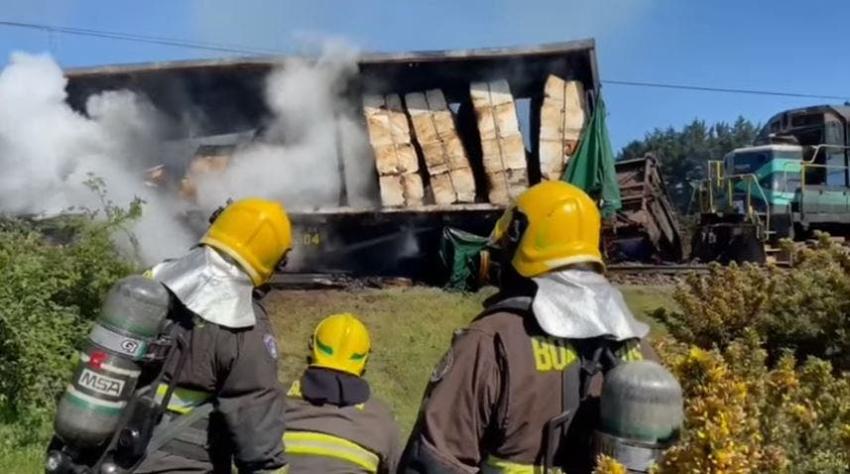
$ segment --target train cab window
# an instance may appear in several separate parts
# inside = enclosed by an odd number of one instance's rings
[[[769,152],[752,152],[750,153],[743,153],[734,155],[733,160],[734,166],[732,170],[734,174],[739,174],[754,173],[771,159]]]
[[[803,114],[796,114],[791,116],[791,126],[796,128],[797,127],[801,127],[818,125],[822,125],[824,121],[823,114],[801,113]]]
[[[796,192],[801,186],[801,177],[799,173],[777,173],[774,182],[775,190],[783,192]]]
[[[819,145],[824,143],[823,134],[823,128],[814,128],[803,131],[799,131],[795,133],[801,145],[814,146]]]

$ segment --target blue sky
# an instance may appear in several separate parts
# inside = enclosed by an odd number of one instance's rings
[[[365,50],[392,51],[522,45],[594,37],[597,42],[601,79],[671,83],[850,96],[850,39],[847,35],[850,3],[845,0],[802,2],[792,1],[576,0],[357,1],[309,0],[300,2],[280,0],[158,0],[136,1],[112,0],[0,0],[0,19],[243,45],[247,47],[292,51],[307,38],[336,37],[345,39]],[[822,100],[667,90],[608,85],[604,87],[612,139],[616,149],[656,127],[679,126],[695,118],[730,121],[741,115],[761,123],[778,110],[829,101]],[[11,51],[51,52],[63,67],[211,57],[222,54],[165,46],[53,34],[42,31],[0,27],[0,61],[5,64]]]

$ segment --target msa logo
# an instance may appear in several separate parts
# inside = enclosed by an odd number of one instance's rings
[[[84,367],[78,380],[78,385],[102,394],[116,397],[120,396],[124,386],[124,381],[114,378],[98,374]]]

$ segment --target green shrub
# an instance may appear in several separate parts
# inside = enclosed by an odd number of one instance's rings
[[[814,248],[793,251],[794,266],[790,269],[769,266],[765,268],[749,265],[724,267],[715,264],[711,266],[708,275],[689,277],[673,295],[682,310],[678,311],[659,310],[655,315],[664,322],[670,332],[678,341],[704,348],[716,347],[722,350],[732,342],[741,338],[751,328],[763,342],[771,360],[777,360],[784,351],[792,350],[801,362],[810,356],[828,360],[838,369],[850,369],[850,260],[845,249],[830,242],[827,236],[821,235]]]
[[[65,386],[76,355],[98,311],[102,297],[115,280],[131,272],[135,267],[117,253],[111,242],[109,225],[82,216],[68,219],[62,226],[72,229],[73,240],[63,245],[52,244],[31,224],[18,220],[7,220],[0,230],[0,270],[3,283],[0,287],[0,406],[8,413],[49,412],[53,407],[55,398]]]
[[[85,184],[97,195],[102,206],[99,210],[77,209],[75,214],[39,221],[0,216],[0,342],[0,423],[6,431],[1,447],[15,442],[26,443],[32,441],[32,436],[42,436],[53,411],[56,398],[63,390],[92,322],[97,317],[103,296],[116,280],[136,270],[136,265],[117,252],[112,239],[121,231],[135,246],[135,241],[126,226],[140,216],[143,202],[137,198],[125,210],[106,199],[105,182],[91,174]]]

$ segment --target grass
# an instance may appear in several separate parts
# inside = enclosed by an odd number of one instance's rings
[[[620,286],[620,288],[630,308],[638,318],[648,323],[651,329],[651,334],[657,335],[666,334],[667,330],[660,322],[652,317],[652,313],[659,308],[675,309],[676,305],[673,299],[674,286],[668,285],[648,285],[644,286],[634,285]]]
[[[424,388],[434,365],[448,347],[454,330],[465,326],[481,309],[481,303],[491,293],[486,291],[473,294],[449,293],[433,288],[414,287],[355,291],[287,291],[270,294],[264,302],[271,316],[278,337],[281,355],[279,378],[287,386],[298,377],[306,364],[308,339],[314,327],[324,316],[339,312],[352,312],[360,316],[370,330],[374,346],[366,375],[373,389],[373,393],[391,406],[404,433],[408,432],[413,425]],[[38,444],[12,447],[12,440],[20,437],[13,425],[0,425],[0,473],[39,474],[43,472],[42,458],[45,446]],[[648,315],[656,308],[673,306],[672,287],[624,286],[622,290],[626,300],[638,318],[647,321],[656,333],[665,330]]]

